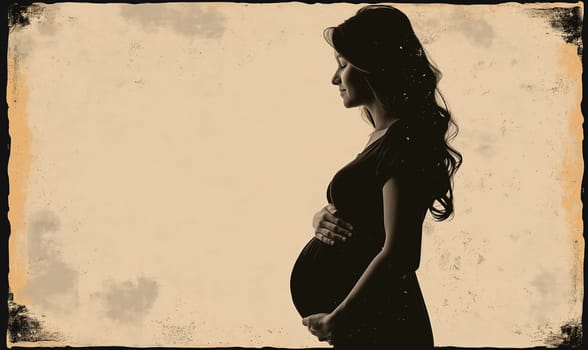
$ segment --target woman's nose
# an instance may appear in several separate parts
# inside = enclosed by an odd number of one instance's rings
[[[337,71],[332,78],[331,82],[332,82],[333,85],[339,85],[341,81],[339,75]]]

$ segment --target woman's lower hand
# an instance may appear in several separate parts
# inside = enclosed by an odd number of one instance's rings
[[[328,313],[320,313],[318,314],[314,314],[307,317],[303,318],[302,322],[308,329],[311,333],[317,337],[319,341],[326,341],[332,344],[332,339],[335,326],[334,324],[332,315]]]
[[[313,218],[313,227],[315,230],[315,237],[325,244],[333,245],[337,242],[344,242],[352,236],[353,225],[335,216],[337,210],[333,204],[328,204],[316,213]]]

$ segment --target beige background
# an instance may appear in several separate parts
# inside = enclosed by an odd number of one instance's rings
[[[292,265],[306,241],[312,237],[311,216],[326,203],[325,191],[330,178],[362,149],[371,131],[356,109],[346,110],[330,80],[336,66],[331,48],[322,40],[322,29],[350,17],[360,6],[344,4],[322,5],[286,4],[273,5],[215,4],[104,5],[63,3],[46,6],[30,25],[9,34],[9,114],[13,145],[10,163],[11,285],[16,300],[41,317],[47,329],[60,333],[59,345],[178,345],[303,347],[322,345],[304,329],[289,297],[289,278]],[[455,219],[441,223],[426,220],[419,277],[431,317],[437,346],[540,346],[563,325],[581,317],[583,249],[580,194],[581,170],[580,60],[574,45],[566,43],[545,18],[534,16],[529,10],[540,5],[509,4],[497,6],[398,5],[410,18],[428,53],[444,74],[440,87],[461,130],[453,144],[464,156],[464,164],[455,179]]]

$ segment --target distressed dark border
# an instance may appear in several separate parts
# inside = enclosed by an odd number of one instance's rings
[[[9,321],[9,306],[11,299],[8,283],[9,262],[8,253],[8,242],[10,234],[10,224],[8,220],[8,196],[9,192],[8,173],[8,166],[10,151],[10,142],[8,112],[8,105],[5,97],[0,118],[0,147],[1,151],[0,162],[0,195],[1,199],[0,206],[1,213],[0,224],[0,232],[4,233],[0,248],[0,256],[4,257],[2,261],[5,273],[2,279],[2,293],[0,299],[9,301],[1,304],[2,320],[2,329],[0,333],[0,347],[7,343],[7,333]],[[537,15],[549,16],[552,27],[560,31],[564,40],[569,43],[574,43],[578,48],[578,53],[582,58],[582,67],[585,68],[585,57],[582,53],[585,38],[584,29],[580,19],[580,8],[576,6],[573,10],[560,8],[541,10],[537,10]],[[2,13],[2,41],[4,53],[1,57],[3,66],[7,67],[7,44],[9,31],[30,24],[30,18],[39,14],[40,8],[29,0],[9,0],[0,2],[0,9]],[[586,321],[586,306],[583,302],[582,324],[565,324],[561,326],[561,334],[552,334],[550,345],[563,349],[574,348],[581,348],[584,343],[584,335],[582,331],[582,326]],[[518,3],[576,3],[577,1],[433,1],[414,0],[416,1],[382,1],[388,3],[432,3],[455,4],[496,4],[513,2]],[[149,3],[184,2],[200,2],[198,1],[164,1],[139,1],[135,0],[123,1],[107,1],[103,0],[85,1],[65,1],[48,0],[36,2],[46,4],[65,2],[88,3],[126,3],[130,4]],[[26,313],[26,306],[12,303],[11,308],[14,316],[10,320],[13,333],[19,327],[16,323],[14,312],[20,310],[16,315]],[[586,74],[583,68],[582,77],[582,97],[581,106],[582,116],[586,111],[585,89],[586,79]],[[306,4],[343,2],[356,4],[363,3],[377,3],[377,1],[297,1]],[[584,175],[586,171],[586,126],[583,122],[583,130],[582,151],[584,162]],[[3,82],[1,86],[1,93],[6,97],[7,87],[7,68],[1,71]],[[583,175],[580,191],[582,203],[585,204],[585,176]],[[130,347],[80,347],[80,349],[134,349]],[[584,223],[588,210],[584,204],[582,210],[582,218]],[[237,3],[263,3],[267,1],[231,1]],[[246,349],[241,347],[207,348],[210,349]],[[461,347],[435,347],[441,349],[468,349]],[[584,271],[587,265],[586,258],[587,246],[584,253]],[[286,3],[292,1],[270,1],[274,3]],[[586,291],[586,276],[584,272],[584,291]],[[582,232],[586,243],[586,227]],[[548,349],[545,347],[534,347],[529,349]],[[12,349],[29,349],[17,346]],[[484,347],[476,349],[499,349]],[[271,347],[262,347],[266,349],[276,349]],[[162,349],[160,348],[141,348],[145,349]],[[572,11],[572,16],[565,17]],[[21,328],[22,335],[25,328]]]

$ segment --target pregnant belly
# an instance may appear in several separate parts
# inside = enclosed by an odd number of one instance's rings
[[[330,312],[344,299],[361,275],[369,262],[369,253],[359,245],[348,242],[330,246],[313,237],[306,245],[298,257],[293,268],[290,281],[290,286],[293,302],[297,310],[302,317],[317,313]]]

